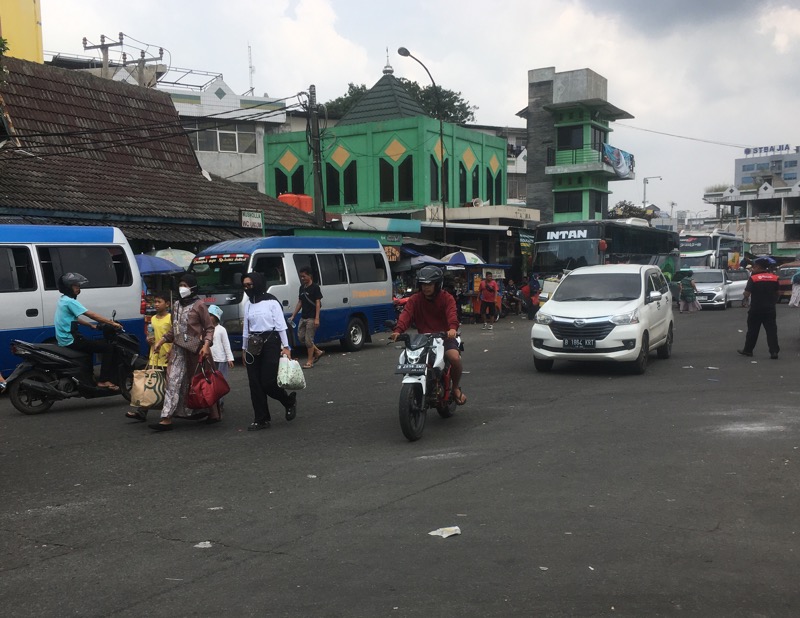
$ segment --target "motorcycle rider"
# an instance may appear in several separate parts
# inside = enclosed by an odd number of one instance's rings
[[[78,332],[77,328],[73,329],[73,323],[77,322],[96,329],[96,325],[80,319],[82,315],[98,323],[110,325],[121,330],[122,325],[110,319],[88,310],[77,300],[82,286],[88,283],[87,279],[79,273],[70,272],[61,276],[58,281],[58,288],[62,295],[57,304],[54,319],[55,331],[58,345],[91,355],[95,353],[101,354],[101,366],[97,386],[114,390],[120,390],[113,380],[116,365],[114,347],[110,342],[103,340],[91,340],[84,337]]]
[[[452,398],[459,405],[465,404],[467,399],[460,387],[460,380],[462,373],[462,365],[458,342],[456,338],[459,325],[455,301],[452,295],[442,290],[444,276],[442,270],[434,266],[426,266],[419,270],[416,278],[418,291],[409,298],[390,337],[391,341],[396,341],[398,335],[406,331],[413,321],[419,333],[446,332],[446,338],[444,342],[445,355],[451,366]]]

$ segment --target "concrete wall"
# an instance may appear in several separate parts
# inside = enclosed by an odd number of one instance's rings
[[[541,222],[553,222],[552,179],[544,173],[547,163],[547,149],[556,147],[556,131],[554,127],[552,115],[541,107],[552,103],[555,68],[529,70],[527,140],[527,187],[526,206],[539,210]]]

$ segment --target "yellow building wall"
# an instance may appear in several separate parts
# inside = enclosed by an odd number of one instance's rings
[[[42,37],[40,0],[1,0],[0,5],[0,37],[6,39],[9,49],[6,55],[17,58],[42,63],[44,59]]]

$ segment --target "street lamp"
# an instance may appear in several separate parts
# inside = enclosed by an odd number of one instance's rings
[[[654,179],[662,180],[662,177],[658,176],[653,176],[651,177],[647,177],[643,178],[643,209],[646,209],[646,193],[648,181]]]
[[[443,136],[443,112],[439,90],[428,68],[417,58],[410,53],[408,49],[401,46],[398,50],[398,54],[404,57],[410,57],[423,67],[430,79],[432,83],[437,102],[439,122],[440,150],[441,154],[440,169],[440,193],[442,209],[442,218],[443,244],[447,244],[446,210],[445,193],[445,172],[444,168],[445,156],[445,148]]]

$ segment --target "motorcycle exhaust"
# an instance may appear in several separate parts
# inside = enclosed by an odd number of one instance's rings
[[[49,384],[34,380],[25,379],[21,382],[20,386],[29,392],[32,393],[45,396],[51,399],[62,400],[69,397]]]

